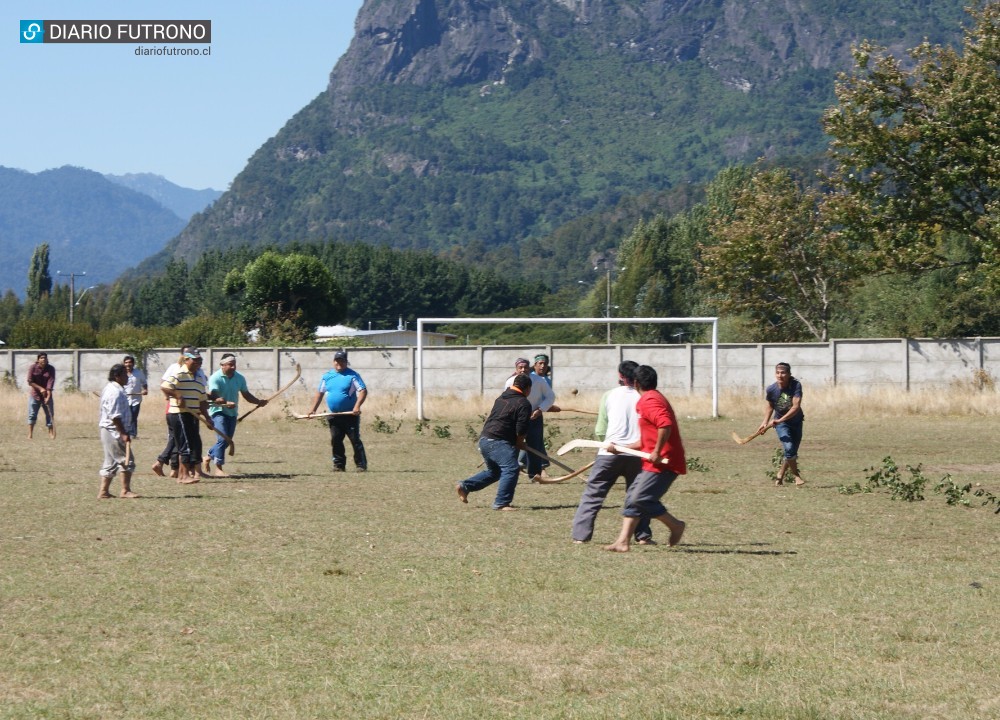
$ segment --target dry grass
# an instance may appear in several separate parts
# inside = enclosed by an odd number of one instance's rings
[[[57,396],[58,440],[23,438],[24,396],[0,396],[7,434],[0,443],[0,718],[685,718],[957,720],[1000,717],[997,548],[1000,518],[985,508],[948,507],[939,494],[919,503],[894,502],[884,493],[843,496],[837,486],[865,479],[865,469],[890,454],[901,464],[921,464],[934,481],[945,472],[1000,495],[995,446],[1000,415],[972,410],[975,396],[944,409],[926,397],[927,415],[914,415],[891,396],[879,402],[810,392],[802,460],[808,486],[774,488],[764,478],[775,443],[773,434],[738,447],[728,433],[756,428],[763,410],[758,398],[723,399],[723,420],[710,420],[707,400],[676,402],[688,451],[710,470],[687,475],[666,497],[672,510],[691,524],[681,546],[640,548],[626,557],[602,552],[619,525],[621,490],[612,491],[592,545],[571,545],[568,532],[582,483],[518,487],[519,513],[492,513],[489,490],[458,504],[452,484],[472,473],[478,460],[471,439],[489,402],[434,401],[431,423],[417,432],[412,399],[373,396],[363,426],[372,469],[367,474],[329,472],[328,434],[319,421],[284,421],[279,402],[240,425],[232,469],[243,476],[183,487],[143,472],[134,480],[140,501],[96,501],[100,449],[96,436],[96,398]],[[144,468],[159,449],[162,420],[149,404],[135,452]],[[548,422],[555,443],[588,434],[593,418],[566,415]],[[375,415],[400,421],[397,433],[373,432]],[[582,452],[565,458],[573,467],[590,457]]]

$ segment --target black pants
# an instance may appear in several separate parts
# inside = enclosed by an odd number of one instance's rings
[[[353,450],[353,460],[356,468],[367,470],[367,460],[365,450],[360,435],[360,415],[341,415],[327,418],[331,436],[333,466],[338,469],[345,469],[347,460],[344,440],[345,436],[350,440]]]
[[[167,414],[168,427],[170,427],[175,448],[178,454],[180,463],[187,465],[200,464],[202,457],[202,445],[198,425],[198,419],[190,413]]]

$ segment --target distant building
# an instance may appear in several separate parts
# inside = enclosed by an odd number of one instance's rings
[[[358,339],[376,346],[387,347],[416,346],[417,342],[417,334],[415,330],[407,330],[401,320],[397,329],[383,330],[361,330],[343,325],[325,326],[317,326],[315,334],[316,342],[326,342],[349,339]],[[454,340],[458,337],[452,334],[423,331],[423,342],[425,346],[441,346],[446,345],[448,341]]]

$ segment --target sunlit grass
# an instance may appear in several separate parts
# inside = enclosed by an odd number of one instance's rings
[[[926,396],[923,415],[911,414],[909,402],[808,388],[802,466],[808,486],[774,488],[765,477],[776,443],[772,433],[739,447],[728,436],[754,430],[764,411],[760,398],[722,397],[723,420],[711,420],[708,399],[675,399],[688,452],[709,469],[684,476],[666,496],[670,509],[690,524],[681,546],[640,548],[625,557],[601,551],[620,525],[621,487],[612,492],[590,545],[572,545],[568,532],[583,483],[518,486],[515,513],[494,513],[489,489],[460,505],[452,488],[480,462],[472,439],[492,401],[431,400],[426,425],[416,423],[412,398],[373,394],[362,424],[371,470],[331,474],[328,433],[319,421],[287,421],[280,400],[240,425],[230,469],[242,477],[183,486],[148,473],[164,432],[158,400],[147,403],[135,451],[142,470],[133,483],[143,499],[96,501],[101,452],[96,435],[96,397],[57,395],[58,439],[24,437],[24,395],[0,395],[5,434],[0,444],[0,718],[665,718],[980,719],[1000,715],[997,544],[1000,520],[988,507],[950,507],[930,490],[924,503],[893,502],[886,493],[842,495],[837,487],[865,479],[865,470],[891,454],[899,464],[921,464],[932,481],[946,474],[1000,494],[1000,469],[994,448],[1000,421],[971,395],[946,408]],[[553,444],[589,434],[594,418],[566,413],[547,421]],[[392,434],[373,431],[375,416],[400,423]],[[574,452],[562,458],[576,468],[591,456]],[[288,408],[303,412],[309,398],[298,395]],[[572,406],[586,409],[596,398],[573,398]]]

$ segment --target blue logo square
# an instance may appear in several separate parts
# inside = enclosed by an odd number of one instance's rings
[[[44,21],[40,20],[20,20],[20,43],[44,43]]]

